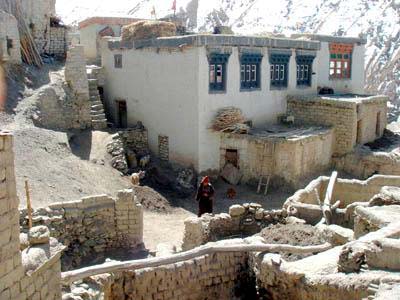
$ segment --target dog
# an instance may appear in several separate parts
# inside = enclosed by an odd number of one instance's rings
[[[140,157],[139,165],[142,169],[146,167],[149,164],[150,160],[150,155],[147,155],[143,156],[141,159]]]
[[[145,171],[140,171],[137,173],[133,173],[130,178],[131,180],[132,185],[135,186],[139,186],[140,184],[140,179],[143,179],[145,175]]]

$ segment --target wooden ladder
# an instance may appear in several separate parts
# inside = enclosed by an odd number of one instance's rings
[[[270,181],[273,172],[273,168],[274,162],[273,158],[275,150],[275,143],[272,142],[272,145],[269,152],[267,152],[267,143],[264,143],[262,158],[260,163],[260,167],[259,176],[260,176],[257,190],[257,193],[260,193],[263,186],[265,186],[264,193],[265,196],[267,194]],[[267,170],[265,171],[266,165],[265,167],[265,162],[266,158],[269,163],[268,167],[267,165]]]

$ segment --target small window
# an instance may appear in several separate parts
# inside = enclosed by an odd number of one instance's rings
[[[262,58],[262,54],[243,54],[241,57],[240,73],[241,75],[241,89],[245,89],[247,90],[260,88],[260,65]]]
[[[225,91],[226,87],[226,66],[229,56],[229,54],[220,54],[214,53],[209,56],[209,90],[212,91]]]
[[[297,69],[297,85],[300,86],[311,86],[312,78],[312,65],[314,58],[314,56],[306,55],[297,55],[296,57]]]
[[[117,68],[122,68],[122,56],[121,54],[117,54],[115,55],[114,56],[114,67]]]
[[[270,70],[271,80],[270,78],[271,87],[287,87],[288,81],[288,65],[290,58],[290,54],[276,54],[274,53],[270,55]],[[298,74],[301,72],[301,69],[296,70]]]

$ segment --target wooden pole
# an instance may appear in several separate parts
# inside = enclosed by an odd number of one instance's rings
[[[32,228],[32,209],[30,196],[28,180],[25,180],[25,185],[26,197],[27,205],[28,221],[28,225],[29,229]]]
[[[88,277],[100,274],[108,273],[127,270],[133,270],[171,264],[191,259],[208,254],[224,252],[278,252],[301,253],[316,253],[325,251],[331,249],[332,245],[329,243],[319,245],[305,246],[296,246],[285,244],[248,244],[244,242],[238,242],[237,244],[219,245],[215,243],[211,243],[192,249],[188,251],[182,252],[165,257],[159,257],[136,260],[117,262],[109,262],[98,265],[87,267],[80,269],[64,272],[61,275],[61,282],[64,284],[70,284],[75,281]]]

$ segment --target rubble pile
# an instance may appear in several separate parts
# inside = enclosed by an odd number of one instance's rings
[[[111,142],[107,144],[107,151],[112,157],[111,163],[112,167],[116,169],[124,174],[128,174],[128,163],[126,157],[127,156],[124,145],[122,139],[118,133],[117,133],[112,136],[112,140]]]

